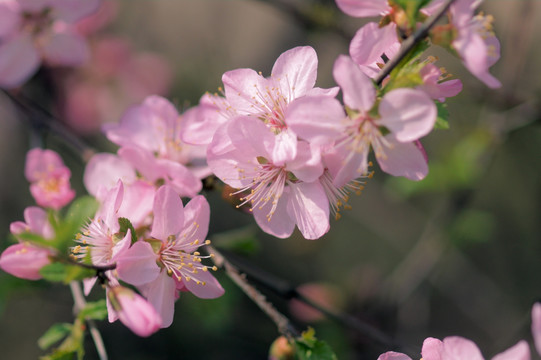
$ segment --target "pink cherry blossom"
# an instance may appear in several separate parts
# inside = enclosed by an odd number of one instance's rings
[[[427,174],[428,170],[424,152],[417,146],[416,140],[430,132],[435,124],[437,109],[432,100],[422,91],[411,89],[398,89],[388,92],[380,101],[376,113],[373,108],[376,101],[376,91],[372,82],[349,57],[340,56],[335,63],[333,72],[335,79],[342,89],[344,102],[348,109],[348,116],[339,108],[334,99],[305,99],[291,115],[290,126],[301,138],[311,141],[325,133],[327,143],[335,140],[334,167],[330,168],[335,186],[341,187],[362,175],[367,174],[369,165],[368,158],[369,150],[373,148],[377,160],[383,171],[395,176],[404,176],[413,180],[420,180]],[[320,115],[310,120],[299,110],[308,106],[320,108]]]
[[[42,60],[49,65],[55,66],[60,65],[74,66],[82,64],[88,58],[88,50],[84,37],[79,34],[73,26],[76,21],[92,13],[98,8],[100,0],[74,0],[70,1],[62,0],[35,1],[19,0],[5,0],[0,5],[0,19],[5,20],[4,24],[0,27],[0,86],[6,88],[12,88],[20,85],[35,73],[39,67]]]
[[[108,299],[112,306],[111,310],[115,312],[121,322],[138,336],[147,337],[151,335],[160,329],[162,322],[160,315],[148,301],[128,288],[120,286],[112,286],[108,292]]]
[[[442,69],[440,69],[431,63],[428,63],[419,71],[423,81],[423,84],[417,87],[426,92],[432,99],[436,99],[441,102],[444,102],[446,98],[455,96],[462,91],[462,83],[459,79],[455,79],[444,81],[445,77],[443,76]]]
[[[208,229],[210,210],[208,203],[203,196],[196,196],[184,207],[177,193],[172,187],[164,185],[157,191],[153,208],[154,218],[151,229],[149,240],[135,242],[117,261],[117,271],[120,279],[138,287],[162,317],[162,327],[169,327],[173,320],[174,304],[179,290],[186,289],[201,298],[216,298],[223,294],[224,290],[210,272],[214,268],[202,264],[202,259],[207,258],[195,250],[206,243],[205,239]]]
[[[288,134],[286,114],[287,108],[294,100],[306,96],[321,95],[335,97],[338,92],[338,88],[324,89],[314,87],[317,76],[318,59],[315,50],[308,46],[292,48],[281,54],[276,61],[272,69],[271,76],[266,78],[252,69],[238,69],[227,72],[221,77],[224,84],[224,98],[217,95],[207,95],[203,97],[199,106],[186,113],[187,121],[186,127],[182,131],[182,139],[189,143],[208,144],[212,139],[211,135],[225,122],[237,116],[251,116],[259,119],[277,132],[284,133],[284,137],[294,138],[293,134]]]
[[[31,207],[27,207],[24,211],[24,216],[25,222],[19,221],[14,222],[10,224],[10,232],[16,236],[24,232],[28,232],[39,235],[45,239],[52,239],[54,236],[54,231],[48,219],[48,215],[46,211],[38,207],[33,206]]]
[[[484,360],[480,350],[474,342],[465,338],[456,336],[447,337],[442,341],[432,338],[425,339],[422,350],[422,358],[425,360],[461,360],[465,359],[472,360]],[[529,345],[523,340],[505,351],[494,356],[491,360],[529,360],[530,356]]]
[[[531,329],[534,341],[535,347],[538,353],[541,354],[541,303],[535,303],[532,308],[531,316],[532,320]]]
[[[499,88],[501,84],[494,76],[489,73],[489,68],[496,63],[500,56],[500,44],[492,29],[492,24],[493,18],[489,15],[486,16],[481,14],[474,16],[475,8],[482,2],[477,0],[458,0],[451,5],[450,10],[452,23],[456,29],[457,34],[452,43],[453,48],[458,52],[468,70],[490,88]]]
[[[242,205],[250,205],[256,221],[263,231],[281,238],[289,237],[297,226],[306,239],[317,239],[329,230],[329,206],[325,191],[318,178],[324,173],[319,150],[304,141],[281,139],[264,123],[258,119],[250,117],[237,117],[220,127],[209,147],[208,160],[213,172],[224,182],[237,190],[236,194],[243,194]],[[282,144],[290,140],[291,146]]]
[[[74,198],[75,194],[74,190],[70,188],[70,182],[71,172],[63,163],[59,155],[55,151],[35,148],[29,151],[26,156],[25,175],[28,181],[31,182],[30,191],[39,206],[52,208],[58,210],[70,202]]]
[[[51,263],[51,258],[54,254],[53,250],[26,243],[19,243],[21,244],[12,245],[2,252],[0,259],[0,268],[11,275],[24,279],[33,280],[37,280],[43,278],[39,272],[42,267]]]

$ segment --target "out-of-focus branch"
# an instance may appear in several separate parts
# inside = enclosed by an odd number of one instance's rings
[[[93,340],[100,360],[108,360],[108,356],[100,333],[95,324],[94,320],[86,320],[89,328],[89,331]],[[84,298],[82,290],[78,281],[71,281],[70,284],[70,289],[75,303],[74,307],[74,311],[76,315],[86,306],[86,302]]]
[[[246,278],[246,275],[242,273],[234,266],[219,252],[215,249],[209,246],[208,251],[212,254],[212,259],[217,266],[224,269],[227,275],[251,300],[255,302],[258,307],[275,323],[280,333],[290,339],[300,336],[298,329],[297,331],[288,318],[278,311],[271,303],[266,300],[265,296],[260,293],[256,288],[249,284]]]
[[[397,54],[387,62],[375,78],[374,80],[377,85],[381,85],[382,82],[390,73],[408,54],[415,46],[418,43],[427,37],[430,30],[446,12],[450,6],[455,0],[447,0],[441,7],[441,8],[426,20],[413,34],[403,41],[401,46]]]
[[[322,313],[330,319],[351,329],[382,345],[387,349],[393,349],[397,350],[402,347],[389,336],[373,326],[347,314],[338,312],[323,306],[298,292],[295,288],[285,281],[274,276],[259,269],[254,269],[244,263],[240,266],[239,261],[234,261],[237,268],[241,268],[243,272],[247,274],[249,278],[257,282],[286,300],[296,299]],[[233,254],[228,254],[228,257],[233,257]]]
[[[32,100],[20,94],[14,94],[11,92],[3,89],[2,91],[24,115],[34,130],[38,133],[43,133],[50,132],[56,135],[72,147],[79,157],[85,162],[95,153],[95,150],[78,137],[78,136],[65,127],[62,123],[46,110]]]

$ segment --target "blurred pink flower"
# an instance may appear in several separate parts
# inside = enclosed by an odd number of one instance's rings
[[[210,206],[203,196],[195,196],[184,208],[179,196],[171,186],[163,185],[156,193],[153,209],[154,217],[149,240],[144,241],[140,240],[134,244],[121,256],[117,260],[117,271],[120,279],[139,288],[161,316],[163,321],[160,327],[169,327],[173,321],[174,303],[180,290],[188,290],[198,297],[207,299],[221,296],[225,291],[209,271],[216,268],[203,265],[200,260],[207,258],[195,250],[206,243],[205,239],[208,229],[210,214]]]
[[[38,205],[58,210],[70,202],[74,198],[75,194],[74,190],[70,188],[70,182],[71,172],[63,163],[59,155],[55,151],[36,148],[29,151],[26,156],[25,173],[27,180],[31,183],[30,187],[30,191],[35,200]]]
[[[428,63],[421,69],[420,74],[424,83],[417,87],[427,93],[432,99],[436,99],[441,102],[444,102],[446,98],[455,96],[462,91],[462,83],[459,79],[455,79],[444,81],[445,79],[442,73],[442,70],[431,63]]]
[[[3,251],[0,257],[0,268],[11,275],[24,279],[33,280],[37,280],[42,278],[39,272],[42,267],[51,263],[50,256],[54,255],[54,250],[49,249],[26,243],[22,243],[18,244],[12,245]]]
[[[127,107],[142,101],[151,94],[165,95],[169,89],[172,77],[172,70],[166,60],[157,54],[147,53],[135,53],[127,40],[116,37],[102,37],[91,43],[91,58],[87,65],[70,74],[65,79],[61,79],[64,90],[64,97],[61,107],[65,118],[71,128],[82,134],[97,132],[103,123],[116,122],[120,117]]]
[[[143,337],[148,337],[160,329],[162,322],[160,315],[148,301],[128,288],[120,286],[112,286],[108,292],[108,299],[113,308],[108,311],[114,311],[122,323],[137,335]]]
[[[532,312],[531,314],[532,320],[531,329],[534,341],[535,346],[537,353],[541,355],[541,303],[535,303],[532,308]]]
[[[60,65],[75,66],[82,64],[88,58],[88,49],[84,37],[76,31],[72,24],[94,12],[98,7],[101,0],[53,0],[41,1],[19,0],[5,0],[0,3],[0,19],[4,22],[0,28],[0,87],[9,88],[17,87],[23,83],[35,73],[43,60],[46,64],[56,66]]]
[[[490,88],[497,88],[502,85],[494,76],[489,73],[489,68],[497,62],[500,56],[500,44],[492,29],[492,16],[479,14],[475,16],[473,14],[476,8],[482,1],[476,0],[458,0],[452,4],[450,8],[452,23],[456,29],[456,36],[452,43],[453,48],[458,52],[468,70]]]

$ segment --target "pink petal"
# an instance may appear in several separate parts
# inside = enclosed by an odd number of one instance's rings
[[[261,93],[265,93],[265,89],[269,82],[252,69],[238,69],[223,73],[222,80],[224,84],[225,96],[232,107],[231,110],[239,114],[245,115],[254,113],[254,107],[257,107],[257,99],[261,98]]]
[[[130,184],[135,181],[136,177],[135,169],[126,161],[116,155],[108,153],[98,153],[93,156],[86,165],[83,180],[85,187],[90,194],[97,197],[99,187],[105,187],[105,189],[109,189],[115,186],[120,179],[123,183]]]
[[[353,151],[346,147],[337,148],[336,154],[333,154],[332,159],[333,164],[331,173],[335,174],[333,184],[338,187],[342,187],[351,181],[365,174],[368,170],[368,159],[369,147],[365,147],[365,151],[361,152]],[[338,164],[342,166],[337,169],[335,168]]]
[[[393,49],[398,42],[396,31],[396,25],[393,23],[380,28],[378,24],[374,22],[370,22],[358,30],[350,43],[349,52],[356,64],[368,66],[380,60],[383,53],[387,53],[388,49]]]
[[[115,262],[117,258],[121,257],[130,247],[132,239],[131,235],[131,231],[132,230],[128,229],[123,239],[119,241],[115,244],[114,245],[112,249],[111,262]]]
[[[436,121],[437,113],[437,109],[433,101],[424,92],[413,89],[396,89],[386,94],[383,98],[379,106],[379,113],[381,116],[380,123],[389,129],[395,136],[398,141],[403,142],[407,142],[416,140],[423,136],[427,135],[433,128]]]
[[[288,197],[289,195],[287,187],[284,193],[278,202],[276,210],[270,220],[267,217],[272,205],[271,202],[267,202],[261,207],[256,207],[252,208],[254,218],[261,229],[266,233],[279,238],[288,238],[293,233],[295,226],[294,219],[289,214],[287,210]]]
[[[285,116],[288,127],[296,133],[299,137],[312,143],[320,145],[329,143],[333,141],[343,134],[344,127],[342,120],[346,118],[343,108],[339,101],[333,98],[321,96],[306,96],[295,100],[289,104]]]
[[[199,246],[205,242],[208,231],[210,216],[210,207],[204,196],[198,195],[188,202],[184,210],[184,228],[183,232],[189,229],[188,236],[182,242],[184,251],[190,253],[196,250]],[[186,243],[192,242],[198,239],[198,244],[195,244],[193,248],[186,247]],[[196,226],[194,231],[192,225]],[[185,234],[183,233],[181,237]]]
[[[342,89],[344,102],[350,108],[364,112],[368,112],[374,104],[376,97],[376,91],[373,83],[359,68],[357,64],[353,62],[351,58],[343,55],[339,56],[335,62],[333,70],[333,75],[335,80]]]
[[[292,160],[296,157],[297,153],[297,135],[293,131],[289,129],[285,129],[276,135],[275,140],[275,144],[272,155],[272,161],[275,165],[280,166],[284,165],[287,162]]]
[[[161,119],[161,122],[166,125],[166,128],[170,129],[175,125],[179,118],[179,114],[177,110],[171,102],[163,97],[155,95],[153,95],[145,98],[142,104],[144,106],[152,111],[153,115]]]
[[[58,66],[77,66],[82,64],[89,59],[89,50],[85,38],[78,34],[71,28],[64,24],[55,24],[53,27],[53,31],[44,43],[41,49],[43,57],[48,64]]]
[[[512,347],[503,352],[498,354],[491,359],[493,360],[530,360],[530,351],[529,346],[527,342],[522,340],[516,344]]]
[[[538,354],[541,354],[541,303],[535,303],[532,308],[532,322],[531,329],[534,342]]]
[[[479,349],[475,343],[470,340],[456,336],[451,337],[446,337],[443,341],[443,358],[446,360],[484,360],[484,359]]]
[[[292,184],[289,186],[291,190],[289,200],[287,206],[288,213],[293,216],[298,227],[305,239],[317,239],[324,235],[330,229],[329,220],[329,205],[328,200],[322,187],[318,181],[313,183],[306,183]]]
[[[118,276],[121,280],[133,285],[138,286],[154,281],[158,276],[160,272],[160,269],[156,262],[157,256],[154,252],[150,244],[144,241],[138,241],[127,250],[118,256],[116,269]]]
[[[404,143],[396,141],[391,135],[388,135],[384,138],[389,142],[391,147],[385,150],[385,156],[378,157],[377,160],[379,165],[383,171],[394,176],[402,176],[415,181],[422,180],[428,173],[428,167],[426,159],[423,152],[412,142]]]
[[[121,180],[118,180],[117,185],[113,188],[108,191],[106,197],[100,207],[96,214],[96,218],[102,219],[107,226],[113,233],[117,233],[119,225],[117,213],[122,203],[124,194],[124,186]]]
[[[0,87],[7,88],[13,88],[19,86],[31,77],[38,69],[41,61],[38,53],[35,48],[30,35],[22,34],[14,37],[0,46]]]
[[[306,93],[306,96],[322,96],[333,97],[333,98],[337,96],[340,89],[339,87],[325,88],[314,87]]]
[[[153,116],[152,109],[141,105],[137,105],[129,108],[124,112],[118,124],[111,124],[104,127],[108,139],[114,143],[121,146],[136,146],[148,151],[158,151],[161,137],[158,130],[161,125],[162,129],[164,124],[160,124],[158,119]]]
[[[422,349],[421,353],[423,360],[443,360],[442,356],[443,348],[443,342],[438,339],[429,337],[424,340]]]
[[[0,268],[4,271],[12,275],[23,279],[32,280],[37,280],[42,278],[39,272],[42,267],[51,263],[50,256],[54,255],[51,250],[25,244],[17,244],[10,246],[3,251],[0,257]]]
[[[205,104],[201,104],[190,109],[183,114],[183,125],[181,128],[181,138],[185,143],[198,145],[203,144],[209,144],[213,138],[214,134],[219,126],[227,121],[227,119],[220,111],[217,107]],[[215,101],[225,101],[220,98]]]
[[[115,311],[118,315],[118,319],[127,327],[137,335],[143,337],[147,337],[158,331],[162,324],[162,320],[160,315],[149,302],[142,297],[131,290],[119,286],[109,289],[108,298],[112,297],[119,308]]]
[[[313,147],[305,141],[299,141],[297,157],[292,161],[288,162],[286,167],[288,171],[290,171],[300,180],[307,182],[311,182],[315,181],[323,174],[324,168],[321,159],[320,151],[318,147]]]
[[[281,94],[290,101],[304,95],[314,87],[316,81],[318,61],[316,52],[312,47],[306,46],[302,46],[291,49],[281,54],[276,61],[273,67],[271,74],[272,79],[276,81],[279,85]]]
[[[156,190],[153,185],[141,180],[137,180],[132,185],[125,186],[122,204],[118,211],[118,217],[124,217],[129,219],[136,228],[145,224],[147,219],[151,213]]]
[[[177,235],[181,230],[184,224],[184,211],[182,202],[179,196],[175,190],[169,186],[165,185],[158,189],[155,196],[153,208],[154,218],[152,226],[151,236],[165,242],[170,235]]]
[[[391,351],[392,352],[387,352],[383,354],[380,355],[377,360],[410,360],[412,359],[408,356],[402,353],[393,352]],[[429,359],[425,359],[423,360],[427,360]]]
[[[24,211],[24,217],[25,221],[28,226],[30,232],[43,236],[46,239],[51,239],[54,235],[54,231],[49,221],[47,212],[41,208],[33,206],[27,207]]]
[[[165,175],[166,184],[174,188],[178,195],[184,197],[194,197],[202,188],[202,183],[199,178],[195,175],[185,166],[179,163],[166,159],[156,159],[155,162],[158,169],[158,173],[161,173]]]
[[[183,282],[186,288],[196,296],[203,299],[213,299],[219,297],[224,294],[224,290],[217,280],[215,279],[210,270],[206,271],[199,270],[196,274],[192,274],[190,281],[185,281],[183,278]],[[199,281],[199,284],[196,282]]]
[[[142,177],[151,182],[154,182],[159,179],[163,179],[166,175],[166,167],[160,165],[157,160],[150,151],[145,150],[139,147],[131,146],[126,146],[119,149],[117,153],[124,160],[137,170],[142,176]]]
[[[356,17],[373,17],[387,14],[391,9],[386,0],[336,0],[337,6],[345,13],[351,16]]]
[[[176,287],[175,282],[172,277],[168,276],[164,270],[154,281],[143,288],[143,293],[162,318],[162,323],[161,327],[164,328],[168,327],[172,324],[174,315],[174,303],[176,299]]]
[[[21,18],[21,10],[19,5],[17,1],[11,0],[5,0],[0,3],[0,37],[4,38],[16,31],[20,24]]]
[[[25,163],[25,176],[29,182],[34,182],[40,180],[48,173],[61,168],[66,168],[60,156],[54,151],[47,149],[34,148],[27,152]]]

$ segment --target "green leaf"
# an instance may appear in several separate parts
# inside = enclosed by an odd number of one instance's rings
[[[51,326],[38,340],[38,345],[42,350],[46,350],[55,343],[63,339],[70,333],[72,328],[72,324],[66,323],[58,323]]]
[[[51,353],[46,356],[40,357],[41,360],[73,360],[75,355],[78,360],[82,360],[84,355],[84,349],[83,345],[85,324],[81,319],[77,318],[74,323],[71,327],[71,331],[68,337],[60,344],[58,348],[54,349]]]
[[[81,280],[87,278],[92,277],[96,275],[96,271],[92,269],[85,268],[77,265],[71,265],[55,262],[56,263],[49,264],[40,269],[40,273],[44,279],[49,281],[56,282],[62,282],[67,284],[75,280]]]
[[[95,302],[88,302],[86,306],[79,312],[78,316],[83,319],[102,320],[106,318],[108,313],[105,298]]]
[[[45,246],[49,246],[51,245],[51,241],[46,239],[39,235],[29,232],[24,232],[13,236],[20,241],[33,243],[39,245]]]
[[[391,3],[396,5],[403,9],[407,16],[409,25],[411,28],[415,28],[417,22],[422,20],[423,15],[419,12],[421,8],[428,4],[432,0],[392,0]]]
[[[389,79],[386,85],[381,89],[381,96],[394,89],[409,87],[415,87],[422,84],[423,82],[420,72],[422,68],[427,64],[418,60],[420,57],[429,46],[428,41],[425,40],[418,43],[413,48],[399,64],[391,71]]]
[[[130,220],[126,218],[122,217],[121,216],[118,220],[118,222],[120,227],[119,232],[122,238],[124,237],[128,230],[129,228],[131,235],[131,244],[134,244],[137,240],[136,232]]]
[[[449,115],[449,113],[447,109],[447,104],[436,101],[437,111],[437,117],[434,129],[438,129],[447,130],[450,128],[448,121]]]
[[[74,201],[68,210],[64,219],[64,221],[59,222],[55,237],[54,246],[61,251],[65,250],[73,240],[76,235],[81,229],[94,215],[98,207],[98,203],[93,197],[87,196],[83,196]]]
[[[304,331],[300,338],[295,339],[296,351],[296,358],[300,360],[337,360],[337,356],[326,342],[318,340],[315,336],[315,330],[312,328],[308,328],[308,330]]]

